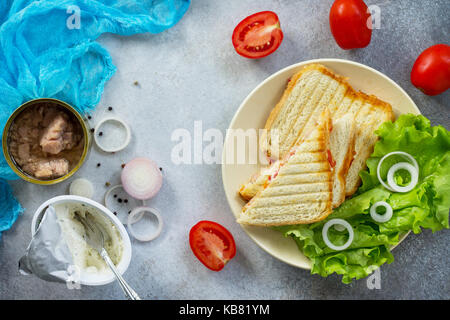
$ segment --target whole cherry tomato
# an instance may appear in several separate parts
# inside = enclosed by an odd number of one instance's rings
[[[432,96],[442,93],[450,88],[450,46],[445,44],[436,44],[423,51],[418,57],[413,66],[411,73],[411,81],[414,86],[418,88],[426,94]]]
[[[371,41],[372,29],[367,26],[371,26],[371,15],[366,4],[361,0],[336,0],[331,7],[329,18],[331,31],[337,43],[341,48],[346,50],[350,49],[366,47]]]

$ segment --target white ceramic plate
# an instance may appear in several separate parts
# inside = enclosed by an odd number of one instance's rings
[[[420,114],[419,109],[405,91],[392,80],[383,74],[365,65],[346,60],[334,59],[318,59],[307,61],[292,65],[274,74],[265,80],[252,91],[240,106],[232,120],[229,129],[262,129],[270,112],[280,99],[285,89],[288,79],[298,71],[302,66],[312,63],[320,63],[328,67],[338,74],[349,78],[349,82],[355,90],[360,90],[368,94],[373,94],[392,105],[396,117],[401,114],[406,113]],[[264,250],[276,258],[290,265],[305,269],[311,269],[310,261],[300,252],[292,239],[286,238],[280,233],[268,228],[246,226],[242,226],[245,232]],[[237,191],[240,185],[248,180],[250,176],[259,170],[259,164],[227,164],[225,160],[227,156],[227,145],[229,137],[228,130],[224,145],[222,165],[222,178],[227,199],[233,213],[237,216],[245,203],[238,195]],[[405,235],[400,239],[402,240],[407,236]]]

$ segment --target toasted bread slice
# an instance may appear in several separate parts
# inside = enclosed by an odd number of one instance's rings
[[[287,87],[280,101],[271,112],[265,126],[267,134],[262,137],[261,144],[261,148],[271,159],[281,159],[287,154],[294,144],[313,128],[320,114],[321,114],[327,106],[332,113],[337,107],[350,87],[343,77],[338,76],[322,65],[318,64],[311,64],[304,67],[289,80]],[[272,142],[271,138],[275,136],[278,137],[278,144]]]
[[[331,121],[328,110],[326,109],[315,128],[306,139],[298,141],[287,155],[273,167],[273,174],[264,182],[262,187],[257,193],[244,207],[237,221],[242,224],[260,226],[276,226],[296,224],[305,224],[322,220],[332,212],[332,205],[333,172],[328,158],[329,150],[329,132],[331,125]]]
[[[356,122],[351,114],[347,113],[342,117],[333,121],[333,127],[330,136],[330,147],[332,158],[332,166],[334,166],[333,177],[333,191],[332,204],[333,208],[337,208],[345,199],[346,194],[345,181],[354,153],[354,143],[356,134]]]
[[[249,182],[242,184],[239,190],[239,193],[242,198],[247,201],[251,200],[257,193],[263,189],[267,184],[278,172],[280,168],[281,160],[278,160],[268,167],[261,169],[261,171],[253,175]],[[317,158],[317,154],[313,151],[314,152],[309,152],[305,150],[304,155],[302,156],[305,162],[300,164],[295,167],[296,172],[304,174],[304,179],[310,178],[311,179],[316,179],[306,174],[313,173],[322,171],[327,170],[328,166],[325,162],[316,162]],[[310,147],[316,147],[311,144]]]
[[[303,143],[302,148],[303,154],[301,156],[304,161],[300,164],[296,165],[295,169],[298,174],[303,173],[303,179],[315,179],[308,174],[327,170],[328,166],[325,162],[317,161],[317,156],[316,152],[318,149],[317,137],[311,134],[318,132],[314,131],[309,133],[304,139],[299,141]],[[283,162],[285,162],[290,155],[290,154],[285,155],[283,159],[275,161],[268,167],[264,167],[257,173],[255,173],[247,183],[240,185],[239,193],[242,198],[247,201],[253,198],[259,191],[263,190],[268,183],[272,179],[277,175]],[[328,109],[327,114],[329,115]],[[330,126],[331,128],[331,121]]]
[[[271,180],[273,176],[277,174],[280,168],[281,160],[278,160],[272,164],[268,167],[264,167],[258,172],[253,175],[248,182],[240,186],[239,193],[242,198],[247,201],[251,200],[258,192],[262,190],[267,183]],[[309,172],[304,165],[304,173]]]

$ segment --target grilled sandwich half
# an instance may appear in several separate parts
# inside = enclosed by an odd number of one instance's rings
[[[356,128],[353,155],[350,166],[346,174],[345,185],[345,192],[346,196],[351,196],[356,192],[360,184],[360,178],[359,173],[366,168],[366,161],[372,153],[374,146],[378,139],[378,137],[375,132],[383,122],[394,120],[394,114],[390,104],[379,99],[373,95],[369,96],[361,92],[356,92],[352,90],[347,92],[339,106],[334,112],[333,117],[337,119],[349,113],[355,120],[355,124]]]
[[[244,207],[237,221],[242,224],[260,226],[276,226],[296,224],[307,224],[324,219],[332,212],[332,201],[333,173],[329,157],[329,137],[331,125],[331,119],[327,109],[321,115],[312,131],[302,140],[292,147],[282,160],[274,163],[271,168],[272,173],[257,193]]]

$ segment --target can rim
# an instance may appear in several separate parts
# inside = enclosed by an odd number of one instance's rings
[[[63,181],[73,176],[84,163],[86,159],[89,148],[89,143],[90,143],[88,126],[79,112],[73,107],[67,103],[61,100],[52,98],[39,98],[37,99],[29,100],[17,108],[10,116],[7,121],[3,130],[2,139],[2,147],[4,156],[11,169],[22,179],[28,182],[40,185],[52,185]],[[52,102],[64,108],[76,117],[82,128],[84,136],[84,141],[83,152],[78,162],[72,170],[64,176],[50,180],[40,180],[25,173],[19,168],[9,153],[8,143],[8,136],[10,128],[16,117],[25,109],[37,103],[41,103],[42,102]]]

